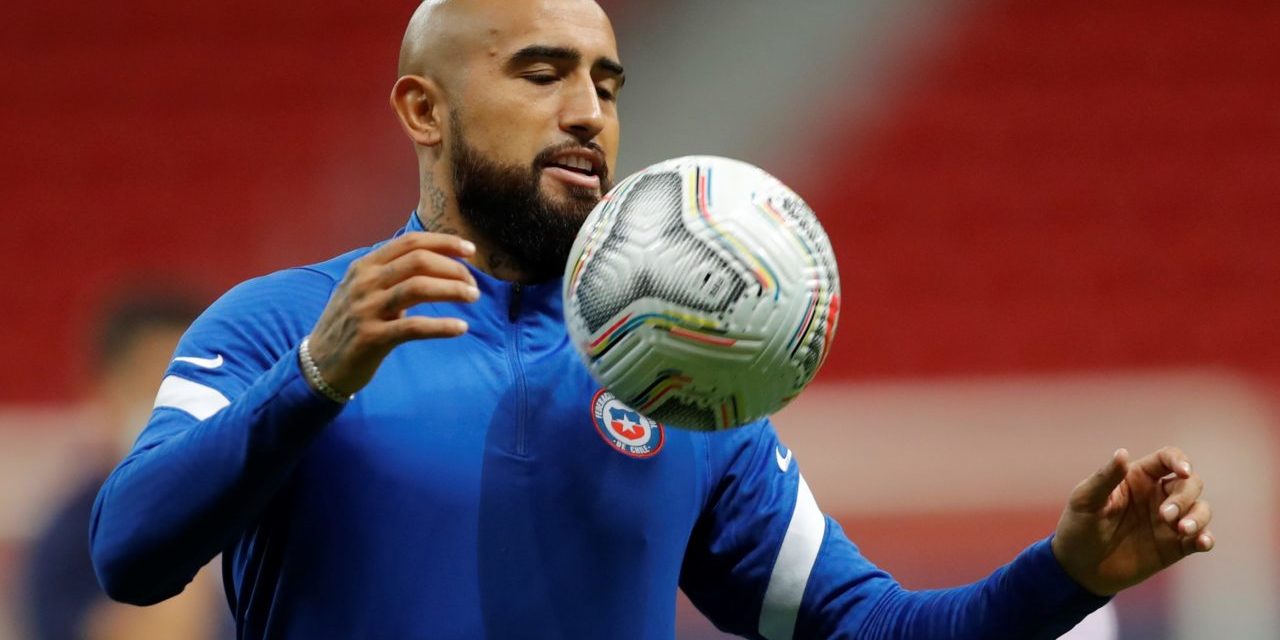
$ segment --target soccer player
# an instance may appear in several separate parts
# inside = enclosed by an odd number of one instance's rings
[[[608,18],[591,0],[431,0],[414,12],[405,36],[391,102],[418,155],[421,187],[417,209],[391,240],[316,264],[246,281],[214,304],[187,332],[161,385],[149,425],[99,493],[90,535],[97,574],[112,597],[142,605],[177,594],[200,566],[222,551],[229,595],[241,638],[671,638],[678,587],[719,627],[752,638],[1050,638],[1068,629],[1115,593],[1214,543],[1201,482],[1182,453],[1170,447],[1135,460],[1122,450],[1072,491],[1056,532],[976,584],[946,590],[911,593],[868,561],[819,507],[768,420],[727,432],[698,434],[604,413],[608,396],[592,381],[565,336],[558,278],[578,226],[609,186],[619,138],[617,101],[625,79]],[[623,436],[646,446],[622,450],[612,444]]]

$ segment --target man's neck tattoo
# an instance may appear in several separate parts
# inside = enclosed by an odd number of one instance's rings
[[[421,212],[423,226],[429,231],[447,232],[442,229],[447,206],[447,196],[436,184],[432,173],[426,172],[424,180],[424,190],[430,205],[430,211]],[[456,229],[452,233],[457,234]]]

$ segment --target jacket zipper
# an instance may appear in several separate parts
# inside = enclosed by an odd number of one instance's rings
[[[516,454],[520,456],[527,456],[526,436],[527,388],[524,369],[521,357],[520,327],[518,322],[523,291],[521,283],[514,283],[508,313],[510,323],[508,339],[508,357],[517,390],[516,441],[515,446]]]

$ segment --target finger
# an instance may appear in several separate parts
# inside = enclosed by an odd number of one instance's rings
[[[1185,537],[1180,540],[1181,548],[1184,555],[1188,555],[1199,552],[1201,553],[1211,551],[1216,545],[1216,537],[1212,532],[1206,529],[1201,534]]]
[[[414,315],[388,322],[385,326],[386,337],[393,345],[413,340],[457,337],[467,332],[468,326],[465,321],[455,318],[442,318],[426,316]]]
[[[371,303],[377,307],[384,318],[392,319],[402,311],[412,306],[426,302],[473,302],[479,298],[478,288],[461,281],[422,276],[413,276],[378,294],[371,296]]]
[[[1212,518],[1212,511],[1208,501],[1198,501],[1191,507],[1183,518],[1179,520],[1176,526],[1177,531],[1181,536],[1188,537],[1192,537],[1206,529]]]
[[[1168,495],[1160,507],[1160,514],[1163,520],[1168,523],[1174,523],[1198,500],[1203,491],[1203,479],[1197,474],[1193,474],[1185,480],[1175,477],[1161,484]]]
[[[1192,474],[1190,461],[1182,451],[1175,447],[1164,447],[1159,450],[1138,460],[1135,464],[1152,479],[1159,479],[1171,472],[1182,478],[1188,478]]]
[[[457,260],[425,249],[414,249],[381,266],[375,283],[378,288],[387,288],[415,275],[420,275],[459,280],[465,282],[474,287],[476,283],[474,277],[464,264]]]
[[[1206,552],[1212,550],[1216,545],[1216,538],[1209,530],[1205,530],[1201,535],[1197,536],[1196,541],[1196,550],[1200,552]]]
[[[384,264],[412,250],[421,249],[460,258],[468,258],[475,254],[475,244],[454,235],[431,232],[409,232],[394,239],[372,251],[360,260],[374,266]]]
[[[1129,455],[1126,449],[1121,448],[1114,453],[1110,461],[1092,475],[1077,485],[1070,498],[1070,504],[1074,510],[1082,512],[1093,512],[1105,507],[1112,492],[1124,478],[1127,472]]]

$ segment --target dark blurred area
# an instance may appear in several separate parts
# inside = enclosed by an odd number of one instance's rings
[[[629,82],[622,98],[622,174],[685,152],[716,153],[752,161],[783,178],[810,202],[831,235],[840,260],[845,302],[839,339],[815,387],[779,420],[825,509],[839,516],[855,541],[912,587],[976,578],[1052,527],[1060,495],[1115,447],[1175,440],[1201,459],[1220,521],[1221,553],[1117,601],[1124,638],[1274,638],[1280,627],[1280,513],[1274,464],[1280,419],[1280,4],[1272,0],[1067,2],[1063,0],[814,0],[804,3],[608,0]],[[402,224],[418,196],[414,158],[387,104],[401,33],[415,3],[124,2],[89,4],[52,0],[6,7],[0,30],[0,140],[0,257],[10,309],[0,329],[0,616],[0,640],[13,637],[28,547],[101,455],[118,459],[119,451],[94,439],[101,367],[90,346],[106,309],[139,276],[202,306],[240,280],[377,241]],[[870,451],[936,451],[975,461],[971,483],[914,494],[889,456]],[[994,461],[1056,457],[1050,477],[1032,465]],[[681,637],[710,637],[693,613]]]
[[[181,596],[146,610],[114,603],[103,595],[85,546],[95,497],[111,469],[126,454],[151,411],[156,379],[165,372],[179,339],[201,309],[184,294],[122,289],[96,323],[92,362],[95,374],[87,401],[93,421],[84,435],[79,467],[71,473],[72,490],[51,502],[51,516],[38,528],[28,545],[19,595],[19,626],[31,640],[162,640],[179,637],[194,640],[222,640],[235,637],[234,625],[222,606],[217,571],[205,571]]]

